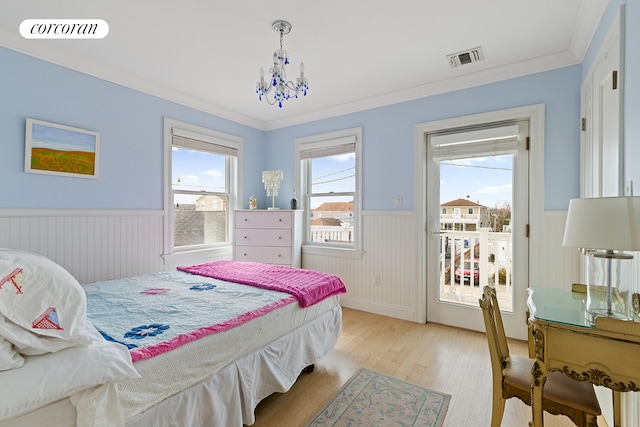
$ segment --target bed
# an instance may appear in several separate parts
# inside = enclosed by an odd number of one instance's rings
[[[259,402],[272,393],[287,391],[305,368],[312,366],[333,348],[340,334],[342,322],[339,294],[346,292],[343,282],[335,276],[313,271],[264,264],[222,261],[178,268],[174,271],[82,285],[60,266],[41,256],[20,251],[0,250],[0,385],[0,427],[17,427],[39,425],[74,426],[241,426],[255,423],[254,411]]]

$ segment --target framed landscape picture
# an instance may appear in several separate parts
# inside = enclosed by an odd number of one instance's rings
[[[25,172],[33,173],[98,179],[98,169],[100,134],[96,132],[48,122],[27,118],[26,123],[25,160]]]

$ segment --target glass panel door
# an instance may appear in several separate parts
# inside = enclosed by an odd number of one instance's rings
[[[439,297],[440,301],[466,305],[477,306],[482,287],[489,285],[496,288],[500,306],[503,311],[512,312],[512,236],[510,224],[511,216],[513,169],[513,154],[439,161],[440,188],[439,249]]]
[[[527,121],[512,121],[427,134],[427,192],[426,203],[428,231],[426,254],[427,290],[427,320],[469,329],[484,330],[479,313],[478,301],[484,286],[496,287],[507,335],[520,338],[526,338],[525,310],[526,305],[514,300],[519,294],[524,302],[528,283],[528,239],[525,232],[528,221],[529,186],[528,181]]]

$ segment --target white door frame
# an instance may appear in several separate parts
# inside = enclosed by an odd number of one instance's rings
[[[581,159],[580,163],[581,179],[580,197],[597,197],[617,195],[623,195],[624,191],[624,107],[625,9],[624,3],[619,9],[582,84],[581,91],[581,116],[584,121],[584,126],[581,135]],[[608,73],[614,69],[619,71],[618,75],[617,142],[611,145],[603,143],[602,119],[617,119],[608,115],[603,111],[601,85],[603,75],[608,78]],[[640,415],[637,410],[640,397],[635,393],[622,393],[621,399],[622,413],[622,425],[638,425]],[[604,417],[609,425],[614,425],[614,415],[610,390],[600,387],[595,387]],[[603,151],[607,146],[617,152],[618,162],[603,162]],[[580,270],[581,282],[585,284],[586,272],[584,257],[580,257]],[[609,185],[604,185],[605,178]]]
[[[425,261],[428,228],[426,202],[426,179],[427,175],[426,142],[426,134],[448,129],[478,125],[493,122],[516,120],[528,120],[530,125],[529,130],[530,140],[529,163],[529,224],[530,228],[529,247],[529,283],[540,283],[542,252],[543,244],[540,240],[544,234],[544,147],[545,143],[544,134],[545,125],[544,120],[545,111],[544,103],[528,106],[442,120],[414,125],[414,195],[416,230],[422,230],[416,242],[416,256],[419,266],[418,276],[421,292],[421,297],[418,302],[419,321],[424,322],[429,320],[427,309],[427,290],[426,281],[427,275]],[[526,339],[526,327],[524,335],[515,338]],[[478,330],[484,330],[483,325],[479,325]],[[524,230],[515,230],[512,232],[524,232]],[[526,319],[521,319],[524,325]]]
[[[581,197],[624,196],[624,62],[624,32],[622,31],[624,11],[624,6],[618,11],[599,50],[595,60],[586,76],[581,88],[581,115],[584,121],[584,127],[581,133]],[[608,140],[605,131],[611,126],[604,126],[607,119],[618,121],[613,124],[615,137]],[[605,91],[609,93],[608,98],[613,98],[617,105],[613,106],[614,111],[604,111],[609,106],[602,104],[605,99]],[[610,86],[614,69],[618,74],[618,88],[613,90]],[[608,156],[606,150],[612,154]]]

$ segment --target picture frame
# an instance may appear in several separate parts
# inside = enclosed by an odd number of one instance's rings
[[[30,118],[26,118],[25,148],[25,172],[30,173],[63,176],[94,179],[98,179],[99,161],[100,133],[93,131],[44,121]]]

